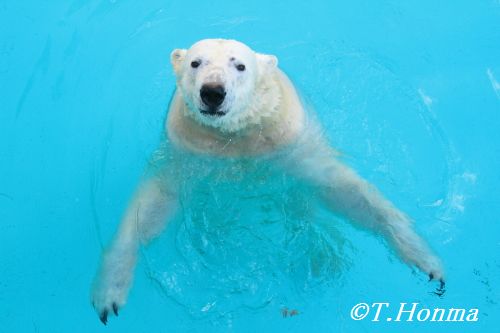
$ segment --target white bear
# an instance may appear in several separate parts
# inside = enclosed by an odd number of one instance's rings
[[[444,286],[444,273],[440,261],[421,238],[413,231],[411,220],[387,200],[370,184],[341,162],[321,134],[321,128],[305,109],[292,83],[278,67],[276,56],[256,53],[244,44],[233,40],[209,39],[197,42],[189,50],[175,49],[170,56],[177,81],[177,88],[169,107],[166,123],[167,137],[153,160],[152,164],[140,184],[124,216],[114,240],[105,252],[92,289],[92,302],[102,322],[106,325],[108,317],[112,312],[116,315],[125,302],[132,281],[140,244],[146,244],[160,233],[176,209],[181,184],[190,176],[183,173],[187,156],[200,156],[207,160],[225,160],[230,164],[242,159],[264,159],[286,173],[311,184],[332,211],[359,226],[383,236],[405,263],[416,266],[431,277],[440,281],[440,291]]]

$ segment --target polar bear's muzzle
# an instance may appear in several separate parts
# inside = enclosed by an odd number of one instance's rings
[[[224,86],[220,84],[216,83],[209,83],[203,85],[200,90],[200,96],[203,103],[207,108],[207,110],[199,110],[204,114],[220,116],[225,115],[225,113],[219,110],[218,110],[224,101],[226,94]]]

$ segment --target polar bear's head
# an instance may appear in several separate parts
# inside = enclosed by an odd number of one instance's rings
[[[233,132],[258,121],[261,116],[258,112],[266,113],[265,104],[269,94],[272,74],[278,64],[275,56],[256,53],[244,44],[234,40],[214,39],[207,39],[198,42],[188,49],[176,49],[171,54],[171,60],[177,80],[177,86],[186,105],[187,114],[202,124],[218,128],[223,131]]]

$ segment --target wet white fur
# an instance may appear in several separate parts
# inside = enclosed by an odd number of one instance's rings
[[[308,117],[292,83],[277,67],[277,61],[274,56],[257,54],[243,44],[233,40],[201,40],[188,50],[173,50],[171,59],[177,79],[177,90],[172,100],[166,124],[168,137],[177,148],[199,154],[230,157],[270,155],[288,146],[286,157],[279,160],[278,164],[284,171],[306,180],[315,186],[333,212],[342,215],[355,224],[384,237],[403,261],[438,279],[445,278],[440,261],[413,229],[411,220],[380,194],[374,187],[337,159],[336,155],[323,138],[320,127]],[[123,219],[115,238],[105,253],[92,290],[92,301],[99,314],[106,310],[111,314],[113,302],[122,307],[132,282],[139,244],[146,244],[162,231],[169,215],[173,214],[176,204],[176,179],[160,172],[145,179],[140,185]],[[224,117],[203,116],[199,111],[203,106],[198,95],[201,85],[207,82],[217,82],[225,85],[227,93],[223,108],[227,113]],[[244,72],[236,71],[232,57],[247,67]],[[202,65],[195,70],[189,64],[194,60],[202,60]]]
[[[189,107],[184,109],[195,120],[202,124],[214,127],[224,132],[236,132],[249,125],[260,123],[262,117],[268,117],[276,111],[281,94],[276,91],[276,83],[266,74],[276,68],[277,60],[274,56],[259,54],[255,53],[245,45],[235,41],[228,43],[222,40],[203,40],[193,45],[189,50],[173,50],[171,57],[177,80],[177,85],[183,100]],[[208,83],[216,83],[221,84],[225,87],[226,95],[221,109],[225,111],[230,110],[225,116],[212,119],[201,114],[199,110],[203,108],[199,92],[202,85]],[[246,68],[242,73],[236,69],[236,64],[244,64]],[[198,61],[202,64],[197,68],[191,68],[191,61]]]

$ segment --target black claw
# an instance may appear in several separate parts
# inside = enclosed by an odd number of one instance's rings
[[[113,311],[116,316],[118,316],[118,307],[116,303],[113,303],[112,306]]]
[[[435,291],[431,293],[434,294],[438,296],[441,297],[445,294],[446,291],[445,288],[445,283],[443,279],[439,279],[439,287],[437,287]]]
[[[444,280],[442,279],[440,279],[440,288],[438,289],[444,290],[445,284]]]
[[[105,325],[107,324],[108,310],[106,309],[101,313],[100,317],[99,317],[101,322]]]
[[[445,289],[445,283],[442,277],[439,280],[439,285],[434,292],[431,293],[434,294],[440,297],[443,296],[446,290]],[[432,281],[434,278],[435,277],[433,273],[429,273],[429,281]]]

